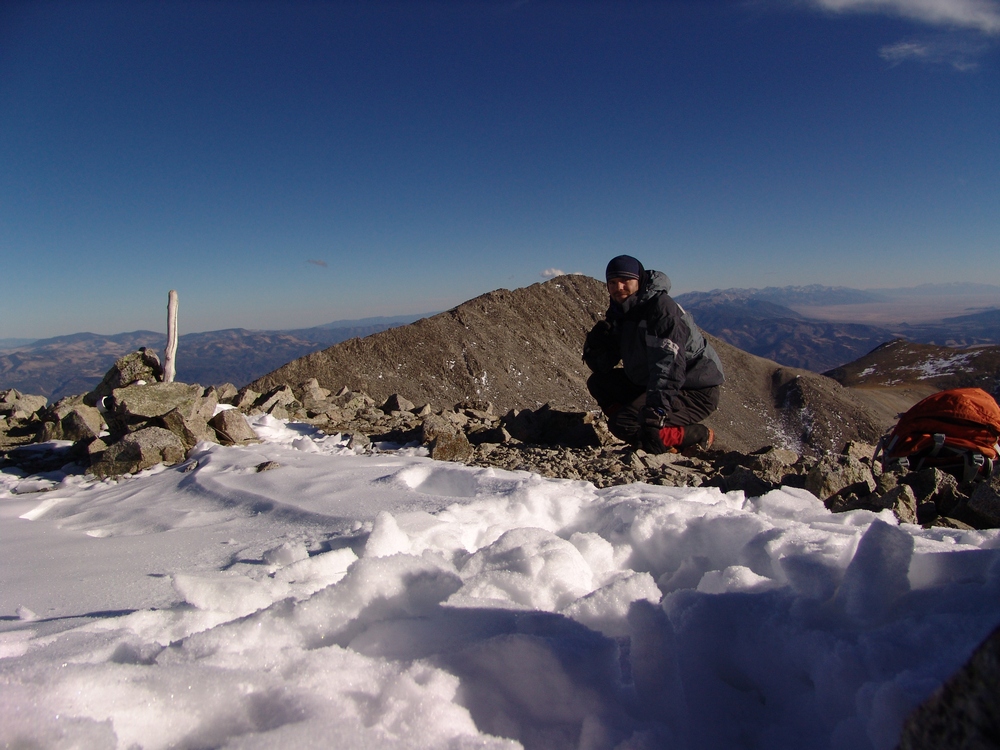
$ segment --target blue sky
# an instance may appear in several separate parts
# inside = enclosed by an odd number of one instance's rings
[[[495,288],[528,286],[556,270],[601,276],[608,257],[625,252],[672,276],[675,291],[817,283],[865,288],[1000,278],[1000,0],[521,1],[405,2],[56,2],[7,0],[0,10],[0,338],[165,328],[167,290],[179,290],[181,332],[237,327],[269,329],[305,327],[333,320],[438,311]]]

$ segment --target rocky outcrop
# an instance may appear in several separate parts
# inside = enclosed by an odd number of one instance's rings
[[[220,393],[235,399],[239,392],[231,385],[205,389],[198,385],[160,382],[162,374],[155,354],[142,349],[118,360],[94,392],[65,398],[49,407],[44,397],[26,396],[13,390],[0,395],[0,414],[6,414],[0,428],[0,450],[6,453],[6,463],[28,462],[33,470],[57,468],[71,458],[85,465],[90,472],[102,478],[136,472],[159,463],[174,464],[184,460],[186,453],[201,441],[246,443],[257,437],[238,411],[219,420],[219,430],[209,424],[216,412]],[[73,450],[54,452],[51,467],[40,466],[38,456],[17,455],[16,447],[38,441],[73,441]]]
[[[85,402],[92,406],[98,406],[103,398],[110,395],[116,389],[134,384],[158,382],[163,380],[163,371],[157,355],[153,350],[143,347],[138,350],[128,354],[118,359],[94,390],[85,396]]]
[[[976,650],[965,665],[909,716],[904,724],[898,746],[899,750],[940,750],[944,748],[967,750],[994,750],[1000,741],[1000,703],[997,699],[997,687],[1000,683],[1000,628],[996,628]]]
[[[469,397],[446,409],[419,404],[396,392],[378,400],[366,393],[343,387],[334,393],[312,377],[296,385],[279,384],[262,393],[248,387],[238,390],[229,385],[206,389],[183,383],[142,383],[116,388],[101,400],[110,429],[95,436],[95,413],[80,396],[34,412],[35,433],[78,440],[77,458],[102,478],[134,472],[159,462],[178,463],[198,442],[206,440],[229,445],[255,442],[257,438],[246,417],[263,414],[307,423],[325,432],[341,434],[356,451],[391,450],[401,446],[424,445],[433,459],[535,472],[544,476],[586,480],[600,487],[636,482],[678,486],[712,486],[756,497],[784,485],[808,489],[835,512],[854,510],[892,511],[900,522],[939,525],[951,528],[1000,528],[1000,478],[973,485],[961,485],[955,478],[936,469],[905,473],[885,472],[872,459],[873,445],[849,439],[840,451],[817,456],[772,444],[748,452],[717,448],[680,454],[651,455],[628,447],[611,435],[600,412],[546,404],[533,408],[513,408],[500,415],[491,401]],[[778,388],[805,400],[813,386],[802,386],[799,375],[783,371]],[[6,400],[32,406],[38,401],[10,393]]]
[[[38,414],[47,404],[47,399],[41,396],[23,394],[15,389],[9,389],[0,393],[0,449],[11,448],[36,441],[42,429],[42,423]]]

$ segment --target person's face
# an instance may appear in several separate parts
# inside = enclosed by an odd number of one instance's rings
[[[639,290],[639,280],[628,278],[613,278],[607,281],[607,286],[610,297],[616,302],[622,303]]]

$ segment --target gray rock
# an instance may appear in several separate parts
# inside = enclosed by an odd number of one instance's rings
[[[241,412],[236,409],[227,409],[212,417],[208,423],[215,431],[221,444],[226,445],[233,445],[254,443],[259,441],[255,433]]]
[[[187,413],[175,408],[160,418],[164,427],[176,435],[188,451],[198,443],[203,441],[218,442],[216,432],[201,415]]]
[[[472,457],[474,450],[468,439],[463,432],[459,431],[455,425],[444,416],[440,415],[430,415],[424,419],[421,428],[421,443],[430,447],[431,457],[437,460],[465,462]]]
[[[134,473],[161,463],[171,465],[183,461],[185,457],[185,449],[179,438],[168,430],[158,427],[148,427],[128,434],[102,452],[97,461],[92,464],[89,471],[100,478],[111,477]]]
[[[351,450],[366,449],[371,445],[371,441],[365,434],[358,432],[351,432],[346,433],[348,438],[348,446]]]
[[[233,405],[239,394],[237,388],[231,383],[225,383],[218,386],[211,386],[206,389],[205,396],[214,395],[217,399],[218,403]]]
[[[830,501],[839,495],[844,498],[851,494],[860,497],[870,495],[875,487],[874,478],[868,466],[857,459],[844,455],[837,456],[824,456],[810,470],[806,477],[805,488],[829,505]]]
[[[888,492],[879,499],[879,504],[884,508],[891,510],[900,522],[914,524],[918,523],[917,510],[917,499],[911,487],[905,484],[899,485]]]
[[[900,481],[911,486],[918,501],[922,502],[935,499],[936,496],[947,490],[957,490],[958,484],[957,480],[952,476],[935,468],[928,468],[915,472],[911,472],[900,479]]]
[[[288,407],[293,404],[299,404],[291,388],[285,385],[275,388],[258,398],[254,405],[263,412],[273,414],[275,407]],[[287,413],[286,416],[277,418],[287,418]]]
[[[380,408],[385,413],[389,414],[393,412],[413,412],[416,408],[414,403],[397,394],[391,394]]]
[[[492,402],[482,399],[466,399],[455,405],[455,411],[471,411],[483,416],[478,416],[475,418],[486,418],[496,416],[495,408]]]
[[[421,443],[425,445],[429,445],[441,435],[451,436],[457,433],[457,429],[454,424],[447,420],[444,416],[436,414],[432,414],[425,417],[421,425]]]
[[[163,381],[163,370],[157,355],[153,350],[144,347],[136,351],[119,358],[94,390],[85,396],[85,403],[92,406],[97,406],[102,398],[111,395],[114,390],[141,382],[148,384]]]
[[[346,410],[358,410],[367,407],[374,407],[375,401],[365,393],[350,391],[346,387],[329,399],[334,405]]]
[[[739,490],[743,491],[746,497],[760,497],[776,487],[776,484],[761,478],[757,473],[743,466],[737,466],[732,472],[721,477],[720,488],[725,492],[735,491]]]
[[[86,452],[91,465],[98,460],[103,453],[107,450],[108,445],[101,437],[87,443],[86,444]]]
[[[459,432],[453,435],[439,435],[430,446],[432,458],[436,460],[464,462],[470,459],[474,452],[472,446],[464,433]]]
[[[502,423],[512,437],[526,443],[548,445],[557,445],[575,448],[594,447],[606,444],[606,440],[601,432],[595,427],[596,417],[592,412],[575,411],[546,405],[537,410],[512,410],[502,419]]]
[[[781,484],[788,474],[793,472],[793,466],[799,459],[799,455],[792,451],[772,446],[764,450],[751,454],[751,460],[750,467],[761,481],[777,486]]]
[[[60,424],[62,439],[75,441],[90,440],[98,437],[104,425],[104,420],[99,410],[81,403],[67,413],[61,420]]]
[[[975,530],[973,526],[957,519],[945,516],[938,516],[932,520],[930,524],[933,527],[937,527],[961,530]]]
[[[0,415],[4,415],[10,420],[28,420],[47,405],[47,400],[44,396],[23,394],[15,389],[10,389],[0,394]]]
[[[1000,628],[996,628],[981,644],[962,668],[908,717],[904,724],[898,746],[899,750],[940,750],[944,748],[967,750],[996,750],[1000,736],[1000,701],[996,700],[1000,692]]]
[[[870,464],[875,451],[875,446],[870,444],[854,440],[847,441],[842,450],[842,454],[866,463]]]
[[[967,510],[974,514],[975,525],[981,528],[992,527],[1000,527],[1000,477],[994,476],[987,481],[979,484],[968,499],[966,506]]]
[[[69,440],[73,441],[90,440],[97,437],[104,427],[104,420],[99,410],[94,407],[84,404],[82,395],[63,398],[43,411],[40,415],[45,424],[41,437],[42,441],[53,440]]]
[[[297,388],[293,389],[300,400],[309,397],[319,400],[324,400],[329,399],[332,393],[329,389],[323,388],[315,377],[313,377],[299,384]]]
[[[495,427],[484,427],[472,430],[466,434],[471,444],[477,445],[506,443],[511,440],[511,435],[501,426]]]
[[[250,410],[261,396],[261,394],[247,387],[239,390],[235,399],[232,400],[231,404],[241,410],[246,411]]]
[[[127,386],[123,388],[115,389],[105,401],[107,407],[106,418],[110,432],[114,435],[119,435],[145,425],[151,420],[161,417],[176,409],[186,415],[208,414],[210,416],[215,404],[210,407],[203,406],[202,391],[200,386],[177,382]]]

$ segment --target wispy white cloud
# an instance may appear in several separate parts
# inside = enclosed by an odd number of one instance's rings
[[[542,271],[540,275],[544,278],[553,278],[558,276],[565,275],[563,271],[559,269],[555,268],[549,268]]]
[[[996,0],[808,0],[814,5],[832,12],[842,13],[861,12],[880,13],[900,16],[932,25],[967,28],[991,35],[1000,35],[1000,2]]]
[[[308,259],[307,263],[311,264],[325,268],[328,267],[328,263],[322,260],[312,259]]]
[[[884,46],[879,51],[879,55],[891,65],[895,66],[907,62],[913,62],[931,64],[946,64],[961,72],[976,70],[980,66],[976,58],[986,51],[987,45],[971,43],[967,40],[957,40],[950,38],[907,40]]]

